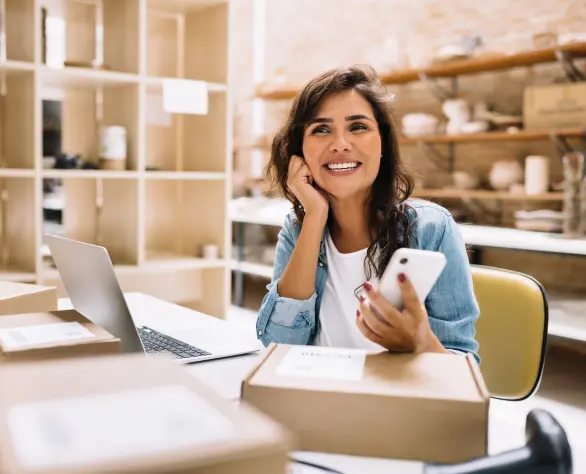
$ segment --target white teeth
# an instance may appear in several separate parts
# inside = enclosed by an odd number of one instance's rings
[[[352,169],[356,168],[358,166],[358,162],[349,162],[347,163],[342,163],[328,164],[326,165],[329,170],[338,170],[340,171]]]

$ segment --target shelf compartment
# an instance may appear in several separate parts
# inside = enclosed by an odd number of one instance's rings
[[[6,96],[0,98],[0,168],[34,169],[35,161],[34,137],[35,133],[35,81],[33,72],[14,70],[8,70],[6,85]]]
[[[141,17],[141,0],[54,0],[50,2],[42,1],[47,11],[47,16],[53,24],[63,23],[64,44],[56,44],[60,40],[56,34],[54,37],[48,36],[47,41],[54,41],[54,44],[48,44],[46,48],[47,53],[46,63],[58,66],[75,66],[75,68],[91,70],[97,68],[107,71],[115,71],[139,74],[140,44],[139,22]],[[54,54],[57,50],[61,54]]]
[[[146,259],[145,264],[152,264],[162,260],[193,259],[200,256],[202,246],[210,244],[217,245],[219,250],[219,259],[223,259],[225,251],[226,213],[224,203],[226,199],[226,190],[224,181],[148,180],[146,185],[145,229]]]
[[[139,85],[115,85],[102,88],[80,87],[67,87],[63,89],[62,120],[62,149],[64,153],[73,154],[79,154],[83,160],[99,164],[99,149],[98,136],[100,127],[111,125],[122,126],[126,129],[127,153],[126,170],[138,170],[139,126],[139,120],[136,112],[139,102]],[[102,113],[100,118],[100,109]]]
[[[228,2],[207,2],[208,8],[184,9],[173,8],[172,2],[158,2],[150,0],[148,4],[147,74],[151,76],[188,78],[224,84],[228,81]],[[186,8],[188,3],[184,2]]]
[[[227,125],[226,118],[228,114],[227,105],[227,95],[223,93],[209,93],[209,109],[207,115],[167,114],[162,108],[162,97],[160,88],[152,86],[147,89],[147,110],[151,111],[147,124],[147,139],[146,162],[147,170],[164,171],[224,172],[227,166]]]
[[[106,246],[114,265],[136,265],[138,261],[138,181],[111,179],[101,179],[67,178],[51,183],[53,199],[49,200],[46,195],[44,209],[53,211],[57,216],[58,235],[75,240]],[[55,224],[52,224],[50,231],[46,223],[45,232],[54,233]]]
[[[35,178],[10,177],[12,178],[0,178],[0,279],[6,279],[14,281],[28,281],[31,274],[35,274],[36,259],[35,184]]]
[[[11,60],[31,62],[35,62],[35,28],[36,22],[34,21],[35,13],[35,0],[5,0],[6,6],[6,48],[7,58]]]
[[[563,193],[556,192],[552,192],[534,195],[487,190],[471,190],[449,189],[416,189],[413,193],[414,197],[437,198],[456,199],[461,198],[484,199],[531,201],[561,201],[563,198]]]

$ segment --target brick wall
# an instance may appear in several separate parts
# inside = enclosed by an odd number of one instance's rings
[[[481,35],[484,51],[511,52],[531,48],[533,35],[547,30],[557,33],[586,31],[586,0],[413,0],[266,0],[265,74],[268,83],[282,75],[290,83],[301,83],[327,68],[354,63],[370,63],[381,72],[389,69],[394,45],[398,45],[397,61],[406,65],[428,55],[441,46],[458,42],[463,35]],[[235,0],[233,4],[232,64],[234,76],[235,139],[240,146],[248,144],[254,139],[251,134],[252,94],[254,87],[252,79],[252,0]],[[522,107],[522,91],[527,84],[563,81],[563,74],[556,64],[464,77],[459,79],[459,95],[471,102],[483,100],[506,111],[520,112]],[[504,159],[522,159],[529,154],[543,154],[551,158],[553,181],[561,180],[561,163],[553,145],[548,142],[507,144],[501,143],[456,145],[456,168],[477,171],[486,175],[494,161]],[[396,96],[396,110],[399,117],[408,112],[425,112],[441,115],[440,104],[423,85],[419,83],[389,88]],[[414,170],[427,184],[439,185],[448,183],[451,177],[438,171],[415,146],[404,146],[402,151]],[[547,258],[548,274],[541,274],[553,291],[561,291],[570,286],[573,292],[586,292],[586,284],[569,283],[572,277],[566,270],[570,264],[569,259]],[[490,264],[531,272],[544,268],[536,264],[538,257],[496,252],[490,256]],[[266,132],[276,129],[287,110],[288,102],[266,103]],[[245,174],[250,162],[251,149],[242,148],[235,151],[236,181]],[[539,204],[503,203],[503,224],[510,225],[513,210],[546,207]],[[491,224],[488,216],[476,215],[477,222]],[[572,266],[583,267],[586,260],[572,259]],[[459,201],[443,201],[450,209],[460,205]],[[488,207],[496,207],[497,203],[485,202]]]

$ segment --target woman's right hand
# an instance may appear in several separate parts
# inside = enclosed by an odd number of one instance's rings
[[[320,218],[327,219],[329,208],[329,203],[325,192],[313,186],[313,178],[309,168],[304,159],[295,155],[291,159],[289,164],[288,173],[287,186],[299,201],[304,208],[306,216],[315,216]]]

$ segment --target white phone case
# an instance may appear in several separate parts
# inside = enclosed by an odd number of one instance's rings
[[[407,248],[401,248],[394,253],[380,281],[379,290],[382,295],[394,306],[399,310],[403,310],[403,302],[398,280],[398,275],[403,272],[412,283],[421,302],[423,303],[446,265],[446,259],[443,253],[439,252]]]

